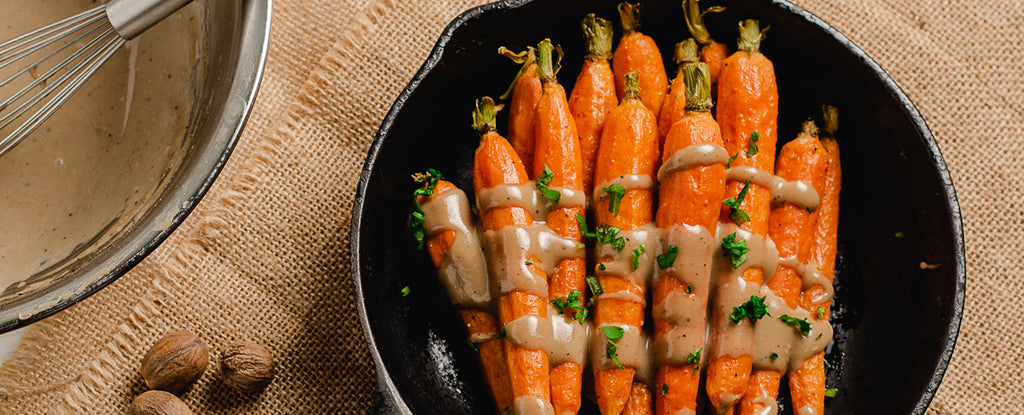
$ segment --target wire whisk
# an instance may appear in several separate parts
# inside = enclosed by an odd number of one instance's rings
[[[8,153],[41,125],[66,102],[127,42],[184,6],[192,0],[112,0],[106,4],[53,23],[0,44],[0,70],[15,71],[0,82],[0,88],[18,86],[14,82],[29,74],[31,80],[0,103],[0,132],[15,128],[0,141],[0,157]]]

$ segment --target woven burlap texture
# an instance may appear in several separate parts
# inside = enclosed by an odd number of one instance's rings
[[[70,309],[32,326],[9,360],[0,367],[0,414],[83,413],[121,413],[144,387],[137,370],[145,350],[165,332],[182,328],[197,333],[216,350],[234,340],[251,339],[267,344],[281,363],[281,372],[267,390],[255,397],[239,395],[222,386],[216,370],[209,370],[184,398],[196,413],[366,413],[373,400],[373,371],[354,310],[347,249],[350,214],[358,174],[374,132],[392,101],[422,62],[446,22],[480,0],[277,0],[267,69],[262,88],[247,129],[220,178],[197,209],[163,245],[135,269],[104,290]],[[994,0],[974,5],[934,0],[907,2],[895,0],[801,0],[796,2],[826,20],[863,48],[889,72],[917,104],[936,135],[955,182],[963,212],[967,246],[968,295],[957,352],[928,414],[991,414],[994,401],[1002,408],[1024,408],[1024,373],[1017,368],[1024,359],[1024,342],[1017,341],[1024,319],[1012,304],[1024,287],[1020,238],[1006,237],[1024,232],[1024,192],[1019,192],[1024,175],[1020,138],[1024,132],[1024,4],[1014,0]]]

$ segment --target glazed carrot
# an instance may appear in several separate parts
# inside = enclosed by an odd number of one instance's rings
[[[703,18],[705,14],[724,11],[725,7],[717,6],[711,7],[702,12],[699,10],[698,0],[686,0],[684,7],[685,16],[688,29],[696,41],[702,45],[700,52],[700,57],[701,61],[707,64],[710,72],[712,89],[712,96],[717,103],[718,89],[718,82],[723,65],[725,60],[728,56],[728,48],[725,44],[719,43],[713,40],[705,26]]]
[[[651,400],[651,392],[647,385],[643,383],[638,382],[633,384],[628,401],[621,415],[649,415],[653,414]]]
[[[495,131],[495,107],[491,98],[485,97],[477,102],[477,109],[474,113],[474,127],[481,134],[481,140],[475,154],[473,174],[474,191],[478,193],[482,190],[502,184],[522,184],[528,181],[526,169],[510,144]],[[520,397],[536,397],[545,402],[550,402],[549,372],[547,351],[533,350],[518,346],[511,341],[505,341],[503,345],[508,369],[513,400]],[[546,299],[521,291],[514,291],[500,297],[498,303],[499,321],[504,325],[517,318],[529,315],[543,317],[547,315]],[[528,225],[534,222],[530,212],[520,207],[500,207],[481,212],[481,222],[485,230],[498,230],[507,225]],[[528,259],[535,263],[529,267],[537,275],[547,278],[544,272],[539,266],[539,259],[532,256]]]
[[[583,181],[585,194],[590,195],[593,191],[593,174],[598,146],[607,114],[618,105],[613,75],[609,60],[611,56],[613,31],[611,22],[597,17],[593,14],[588,14],[582,22],[582,26],[587,42],[587,54],[568,101],[579,135],[581,153],[583,162]]]
[[[681,225],[702,226],[713,235],[719,215],[719,208],[725,192],[725,168],[723,163],[689,167],[672,172],[661,180],[657,224],[662,230]],[[682,76],[686,83],[685,112],[681,119],[673,125],[669,132],[662,157],[663,163],[668,161],[676,152],[691,146],[707,144],[723,146],[720,128],[711,115],[710,81],[706,64],[701,63],[686,65]],[[696,410],[699,387],[699,362],[700,350],[690,351],[696,355],[698,362],[680,365],[664,364],[659,367],[655,388],[663,388],[656,397],[656,414],[667,415]],[[662,272],[655,285],[652,299],[654,304],[662,304],[670,294],[689,296],[705,310],[711,285],[693,286],[669,274]],[[675,326],[669,320],[655,316],[655,339],[663,339]],[[704,339],[704,313],[691,317],[698,319],[699,332],[687,334]],[[685,269],[681,271],[688,275],[698,271]],[[713,261],[710,255],[705,261]]]
[[[828,160],[825,151],[817,137],[818,130],[812,121],[807,121],[798,137],[783,146],[776,162],[776,175],[788,181],[803,181],[810,184],[816,189],[822,188]],[[815,218],[808,210],[803,207],[787,203],[772,208],[769,219],[768,235],[775,243],[780,257],[794,257],[801,263],[806,263],[810,257]],[[764,410],[765,406],[763,397],[768,397],[772,402],[777,398],[780,381],[783,374],[777,370],[764,369],[755,371],[752,375],[746,392],[739,405],[739,413],[743,415],[752,415]],[[802,286],[801,277],[796,269],[781,263],[767,284],[770,289],[791,308],[797,308]]]
[[[627,86],[623,100],[608,116],[599,146],[595,175],[595,183],[605,183],[624,175],[646,175],[655,178],[658,155],[656,116],[640,101],[637,74],[627,74]],[[609,225],[626,232],[651,223],[653,218],[654,198],[653,190],[649,188],[623,188],[622,196],[618,200],[618,209],[610,208],[614,196],[604,197],[596,202],[595,210],[598,224],[606,229]],[[595,391],[597,395],[597,402],[602,414],[620,414],[626,406],[633,383],[635,368],[619,365],[620,367],[595,367]],[[644,323],[644,304],[628,298],[614,297],[597,297],[594,313],[594,325],[599,329],[611,326],[630,326],[639,329]],[[609,275],[598,273],[598,280],[605,294],[627,293],[641,299],[645,298],[646,287],[625,275]],[[602,262],[613,261],[609,257],[597,258]],[[594,353],[612,353],[605,350],[598,350]],[[631,255],[622,250],[619,255]],[[653,250],[653,246],[644,248]]]
[[[664,99],[658,122],[660,146],[664,147],[665,140],[673,124],[682,118],[686,108],[686,86],[683,74],[685,64],[698,62],[696,42],[692,39],[687,39],[682,42],[676,44],[673,58],[677,66],[676,77],[672,80],[669,92]]]
[[[720,76],[717,116],[726,150],[737,158],[731,162],[731,167],[746,166],[769,172],[774,171],[778,106],[778,94],[772,62],[758,51],[763,34],[756,20],[745,20],[740,25],[739,50],[726,60]],[[721,413],[728,411],[746,391],[752,364],[752,356],[745,355],[713,357],[708,366],[706,388],[712,405]],[[751,185],[749,191],[739,208],[749,214],[750,220],[742,224],[742,228],[762,236],[766,235],[767,231],[771,197],[770,191],[759,185]],[[743,272],[742,279],[759,284],[763,283],[763,273],[759,267],[750,267]],[[727,183],[726,198],[737,197],[745,183],[730,179]],[[730,208],[722,205],[721,221],[729,221]]]
[[[499,47],[498,53],[521,65],[520,69],[508,90],[499,99],[506,100],[511,94],[511,99],[509,103],[509,116],[508,139],[525,166],[532,166],[535,143],[535,119],[536,109],[542,93],[541,82],[537,75],[536,52],[534,48],[530,47],[519,53],[515,53],[504,47]]]
[[[494,316],[488,311],[464,307],[459,310],[459,314],[471,339],[481,339],[476,346],[479,351],[478,357],[497,412],[501,413],[512,406],[512,397],[503,348],[503,340],[497,338],[499,330]],[[425,246],[435,267],[439,267],[456,238],[455,230],[446,230],[427,240]],[[453,184],[438,177],[432,183],[428,178],[422,189],[428,190],[433,186],[429,194],[417,194],[417,201],[422,205],[450,191],[457,189]]]
[[[556,72],[559,65],[554,56],[555,47],[546,39],[538,44],[537,71],[543,85],[543,93],[537,106],[533,174],[538,179],[547,172],[551,173],[548,187],[583,193],[583,166],[575,123],[569,108],[564,88],[557,81]],[[575,362],[564,362],[552,368],[550,375],[552,404],[556,414],[577,413],[581,405],[582,365]],[[559,262],[549,276],[549,299],[567,298],[574,291],[580,292],[581,303],[585,303],[585,292],[586,258],[565,258]],[[546,215],[546,223],[555,234],[582,244],[582,235],[576,217],[584,214],[584,205],[560,207],[552,210]],[[564,316],[570,324],[578,324],[572,317],[571,309],[566,309]]]
[[[650,37],[640,32],[640,5],[624,2],[619,4],[618,8],[623,29],[623,34],[613,56],[612,65],[618,95],[623,98],[625,93],[625,75],[630,72],[637,72],[639,77],[640,95],[643,102],[654,114],[656,119],[661,110],[663,101],[668,89],[668,80],[661,54],[654,40]]]
[[[822,143],[828,158],[828,165],[823,186],[819,187],[820,203],[815,213],[817,217],[813,238],[813,245],[809,263],[816,267],[831,283],[833,279],[837,246],[837,234],[839,203],[839,194],[841,186],[841,172],[839,148],[834,137],[838,127],[838,113],[835,107],[826,106],[824,120],[825,128]],[[824,411],[825,377],[824,351],[803,362],[800,368],[790,374],[789,380],[793,409],[812,408],[820,414]],[[824,293],[824,287],[816,285],[805,290],[801,295],[800,306],[811,313],[812,318],[818,319],[817,305],[812,299]],[[830,304],[826,301],[821,307],[820,319],[828,320]]]

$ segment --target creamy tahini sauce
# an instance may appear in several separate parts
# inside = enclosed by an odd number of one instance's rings
[[[79,251],[91,240],[103,241],[130,222],[152,201],[165,175],[181,158],[193,97],[192,69],[199,57],[200,21],[198,17],[200,5],[191,5],[153,28],[115,54],[59,111],[9,154],[0,159],[0,250],[0,290],[57,264]],[[0,39],[5,40],[25,32],[96,6],[95,0],[44,0],[26,1],[0,0],[0,7],[7,17],[0,27]],[[12,93],[9,86],[0,91],[5,98]]]
[[[693,144],[678,150],[660,167],[658,174],[658,180],[662,181],[676,171],[688,169],[695,166],[716,164],[728,162],[729,154],[723,147],[712,144]]]
[[[439,277],[452,303],[458,306],[486,309],[490,308],[492,304],[486,263],[479,240],[478,233],[471,216],[471,208],[464,192],[459,189],[452,189],[421,206],[424,216],[423,226],[427,237],[431,238],[445,231],[454,231],[455,238],[438,268]]]
[[[763,170],[747,166],[737,166],[726,169],[726,180],[749,181],[770,190],[772,195],[772,203],[778,205],[789,203],[800,207],[814,209],[819,205],[820,201],[819,195],[810,183],[803,181],[788,181]]]
[[[637,189],[653,191],[656,187],[656,183],[652,177],[648,175],[639,175],[632,174],[628,175],[623,175],[611,180],[599,184],[594,187],[594,192],[591,199],[595,202],[611,197],[604,189],[615,185],[621,186],[626,192]]]
[[[549,212],[560,208],[571,207],[586,207],[586,196],[584,192],[568,188],[554,187],[548,187],[548,189],[557,191],[561,194],[558,201],[554,202],[546,198],[538,189],[534,180],[520,185],[511,185],[503,184],[482,190],[477,193],[477,208],[482,212],[497,208],[508,207],[520,207],[531,213],[535,221],[543,221]]]
[[[655,320],[665,320],[673,326],[666,334],[655,336],[654,349],[655,359],[661,364],[676,366],[684,365],[690,354],[705,346],[707,300],[716,241],[709,231],[702,226],[683,225],[672,227],[664,231],[661,253],[673,246],[678,249],[678,254],[670,267],[661,271],[659,278],[675,278],[692,288],[692,292],[672,292],[661,302],[654,305],[652,315]],[[702,359],[707,353],[702,353]]]

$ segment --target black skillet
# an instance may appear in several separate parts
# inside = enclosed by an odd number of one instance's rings
[[[877,64],[839,32],[816,17],[785,1],[724,1],[727,11],[707,17],[712,36],[734,46],[737,20],[755,17],[771,27],[761,50],[775,63],[780,94],[780,140],[794,138],[803,120],[819,114],[821,103],[836,104],[841,110],[840,144],[844,171],[840,221],[836,305],[831,314],[837,334],[826,358],[832,365],[827,384],[838,389],[837,396],[826,401],[827,414],[923,414],[936,391],[951,356],[959,329],[965,290],[965,262],[960,213],[953,185],[931,132],[910,100]],[[397,99],[381,125],[364,166],[353,210],[351,256],[360,317],[377,367],[380,396],[375,413],[484,414],[492,411],[482,376],[455,313],[438,284],[426,254],[413,250],[405,227],[412,203],[411,173],[435,167],[467,192],[472,189],[471,166],[477,138],[469,125],[473,101],[481,95],[500,96],[518,68],[494,52],[501,44],[517,50],[549,36],[567,52],[559,78],[569,91],[579,69],[583,47],[579,21],[589,12],[617,21],[616,0],[507,0],[468,10],[448,25],[424,66]],[[672,44],[687,36],[679,1],[644,1],[643,30],[657,40],[662,51],[672,51]],[[792,413],[786,396],[781,396],[782,413]],[[412,289],[407,297],[400,292],[406,285]],[[582,412],[595,413],[592,405]]]

